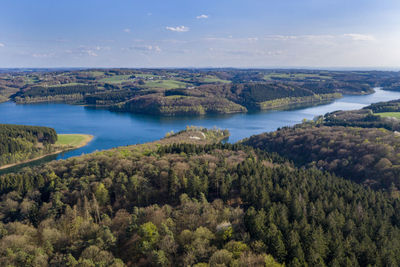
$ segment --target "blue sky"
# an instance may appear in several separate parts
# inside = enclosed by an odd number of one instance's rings
[[[2,0],[0,7],[0,67],[315,67],[358,67],[369,68],[400,67],[400,0],[212,0],[148,0],[144,1],[130,0]]]

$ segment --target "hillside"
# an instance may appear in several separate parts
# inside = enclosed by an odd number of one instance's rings
[[[285,127],[274,132],[253,136],[244,141],[246,145],[272,152],[276,152],[292,160],[298,165],[306,165],[333,172],[356,182],[371,186],[373,188],[379,188],[389,190],[395,195],[400,188],[399,169],[400,163],[400,136],[398,132],[400,128],[400,120],[395,118],[396,113],[391,111],[398,111],[398,100],[373,104],[361,110],[332,112],[308,122],[291,127]]]
[[[42,72],[22,72],[0,73],[0,102],[9,99],[19,104],[36,103],[63,103],[101,107],[112,110],[126,112],[169,116],[186,115],[225,114],[274,109],[287,109],[295,107],[327,103],[346,94],[368,94],[373,92],[373,87],[380,85],[390,87],[398,77],[398,73],[390,72],[348,72],[305,70],[251,70],[217,69],[89,69],[89,70]]]
[[[302,127],[298,127],[282,129],[276,132],[264,134],[252,137],[244,143],[259,148],[274,152],[278,152],[283,156],[287,157],[300,165],[314,166],[321,169],[330,171],[359,183],[367,184],[375,188],[383,188],[390,189],[394,184],[395,188],[400,188],[399,172],[400,160],[400,136],[393,132],[384,129],[332,126],[333,127],[321,126],[308,126]]]
[[[400,264],[400,202],[380,191],[373,191],[325,172],[313,169],[299,169],[275,154],[269,154],[240,145],[220,144],[220,140],[227,136],[227,132],[190,128],[154,143],[123,147],[50,163],[44,166],[0,177],[0,194],[2,201],[0,207],[0,262],[11,265],[26,265],[57,266],[62,263],[73,266],[280,266],[278,262],[290,266],[368,266],[395,266]]]

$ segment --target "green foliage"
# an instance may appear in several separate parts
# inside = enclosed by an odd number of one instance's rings
[[[45,127],[29,126],[12,125],[0,124],[0,166],[33,158],[50,152],[52,149],[50,145],[53,144],[57,141],[57,134],[54,129]]]
[[[383,117],[387,117],[392,118],[400,119],[400,112],[386,112],[382,113],[375,113],[375,115]]]
[[[123,264],[155,266],[183,266],[201,264],[235,266],[278,266],[283,263],[288,266],[321,265],[398,265],[400,252],[400,203],[382,191],[374,191],[315,169],[298,169],[275,154],[269,154],[238,145],[216,143],[205,145],[178,144],[161,146],[129,147],[123,149],[123,155],[118,149],[50,163],[42,167],[0,177],[0,258],[11,265],[17,265],[19,259],[23,259],[24,263],[36,261],[55,265],[60,262],[68,262],[72,265],[123,266]]]
[[[342,96],[343,95],[337,93],[335,94],[328,94],[316,95],[300,97],[295,97],[281,98],[274,100],[266,101],[258,103],[257,102],[258,107],[262,110],[281,109],[290,107],[294,107],[296,105],[302,105],[307,104],[305,105],[327,103],[337,98],[341,98]]]
[[[202,115],[210,113],[226,113],[224,114],[242,112],[248,111],[245,107],[223,98],[196,96],[165,96],[158,94],[150,94],[143,96],[134,98],[120,106],[113,107],[114,109],[122,111],[127,111],[136,113],[140,113],[160,115]]]
[[[31,87],[27,90],[18,92],[14,97],[15,101],[21,103],[49,102],[63,102],[78,101],[82,99],[84,95],[94,93],[98,90],[96,86],[83,84],[76,84],[78,85],[62,86],[55,86],[51,87],[41,86],[35,86]]]
[[[385,102],[374,103],[364,109],[369,109],[373,111],[375,113],[397,112],[399,112],[400,110],[400,100],[395,100],[391,101]]]
[[[359,183],[363,183],[369,185],[374,188],[384,188],[388,189],[393,184],[400,189],[400,181],[398,178],[398,167],[400,164],[400,140],[398,134],[392,132],[384,129],[370,128],[363,128],[332,126],[328,127],[304,123],[296,127],[284,128],[276,132],[262,134],[258,136],[254,136],[247,140],[246,144],[272,152],[276,152],[293,160],[300,165],[305,164],[330,171]]]
[[[159,236],[159,234],[156,226],[151,222],[147,222],[139,227],[138,233],[141,238],[140,239],[140,250],[144,253],[151,251],[154,247],[154,245],[158,242]]]
[[[137,113],[158,114],[170,116],[183,115],[199,115],[217,113],[225,114],[243,112],[254,110],[297,107],[299,105],[312,105],[324,103],[338,97],[342,94],[365,94],[373,92],[372,86],[382,86],[387,89],[398,89],[398,73],[392,72],[349,72],[306,70],[225,70],[202,70],[175,70],[159,69],[155,70],[121,69],[103,69],[101,70],[91,70],[48,72],[18,73],[0,75],[0,102],[9,98],[20,103],[58,102],[99,106],[114,110]]]
[[[108,191],[105,187],[103,183],[99,183],[97,187],[95,192],[95,196],[100,205],[104,206],[105,205],[109,202],[109,195]]]
[[[384,128],[388,130],[395,131],[400,131],[400,121],[396,119],[390,118],[383,116],[378,116],[377,114],[373,114],[370,109],[365,108],[361,110],[347,111],[338,111],[326,114],[325,116],[321,116],[319,124],[323,124],[327,126],[342,126],[349,127],[376,128]]]

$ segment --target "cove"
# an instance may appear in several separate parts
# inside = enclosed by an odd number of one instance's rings
[[[177,132],[183,129],[188,125],[200,126],[209,128],[216,127],[229,130],[231,134],[228,142],[236,142],[252,135],[275,130],[280,127],[293,125],[299,123],[304,119],[312,119],[316,116],[339,110],[346,110],[359,109],[373,103],[392,100],[400,98],[400,92],[386,91],[376,88],[374,94],[358,96],[346,96],[331,103],[312,107],[281,111],[275,111],[227,115],[222,115],[195,117],[163,117],[111,112],[111,111],[64,104],[36,104],[20,105],[10,102],[0,104],[0,123],[45,126],[52,127],[59,133],[79,133],[90,134],[95,137],[87,146],[52,157],[46,160],[63,159],[99,150],[153,141],[164,137],[167,132],[173,131]],[[46,161],[42,159],[39,163]]]

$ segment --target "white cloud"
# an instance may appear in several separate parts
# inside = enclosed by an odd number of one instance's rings
[[[160,47],[156,45],[145,45],[143,46],[134,46],[133,49],[147,52],[156,52],[158,53],[162,51]]]
[[[345,34],[342,36],[347,37],[348,37],[355,41],[374,41],[377,39],[372,35],[360,34],[354,33],[350,33],[352,34]]]
[[[99,51],[103,50],[103,48],[99,46],[92,47],[88,47],[84,45],[82,45],[77,48],[64,50],[66,53],[74,55],[79,57],[86,56],[96,57],[99,55],[94,51]]]
[[[4,47],[5,45],[2,43],[0,43],[0,47]]]
[[[112,49],[108,46],[96,46],[92,49],[98,51],[104,50],[102,51],[108,51]]]
[[[204,14],[197,16],[196,19],[207,19],[210,17],[207,15]]]
[[[97,57],[99,55],[97,54],[92,50],[88,50],[86,51],[87,55],[94,57]]]
[[[131,29],[129,28],[125,28],[123,31],[126,33],[130,33],[131,31]]]
[[[31,57],[38,58],[50,58],[56,55],[53,53],[35,53],[31,55],[33,56]]]
[[[329,40],[334,38],[338,36],[324,34],[326,35],[268,35],[264,37],[265,40],[282,41],[304,40]]]
[[[170,27],[168,26],[165,28],[170,31],[179,32],[188,32],[189,30],[189,28],[185,26]]]

